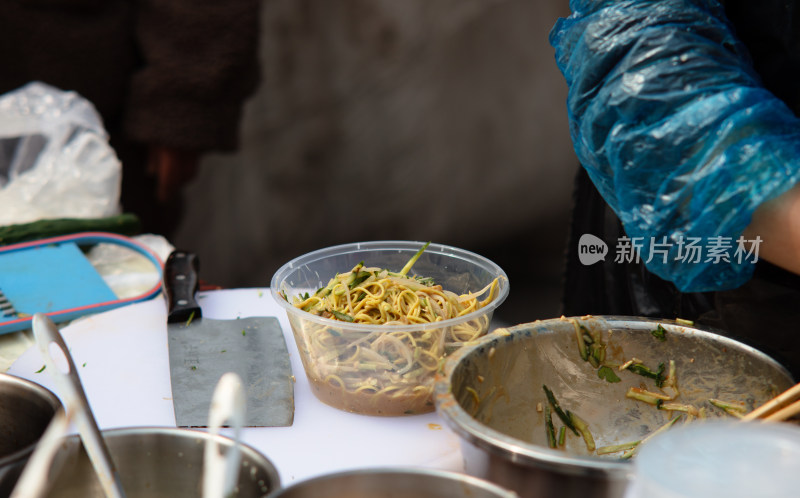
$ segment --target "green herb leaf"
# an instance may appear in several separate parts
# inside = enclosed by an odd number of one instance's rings
[[[658,324],[657,328],[656,329],[651,331],[651,333],[654,337],[660,341],[666,341],[666,331],[661,324]]]
[[[599,378],[606,380],[607,382],[614,383],[620,382],[621,380],[611,368],[607,366],[601,366],[598,370],[597,374]]]

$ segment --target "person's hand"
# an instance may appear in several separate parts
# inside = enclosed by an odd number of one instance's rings
[[[753,214],[751,223],[745,230],[743,236],[748,240],[754,240],[759,236],[761,240],[758,256],[777,266],[794,273],[800,274],[800,183],[778,197],[760,205]]]
[[[155,176],[157,181],[156,193],[158,201],[162,203],[167,203],[171,200],[180,192],[181,188],[195,176],[198,168],[199,154],[193,151],[183,150],[157,145],[149,146],[147,168],[148,174]]]

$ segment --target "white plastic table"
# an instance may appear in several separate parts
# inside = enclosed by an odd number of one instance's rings
[[[271,460],[279,472],[282,485],[328,473],[374,467],[418,467],[458,471],[464,471],[458,438],[436,413],[399,417],[380,417],[352,414],[331,407],[317,400],[311,392],[285,312],[274,301],[267,287],[202,292],[197,295],[205,317],[221,319],[252,316],[276,316],[283,328],[295,378],[295,417],[292,427],[262,428],[244,428],[242,434],[243,441],[257,449]],[[162,296],[154,299],[76,320],[61,331],[75,361],[93,412],[101,429],[150,426],[175,426],[169,375],[166,327],[166,305]],[[9,368],[8,373],[31,380],[56,392],[47,370],[39,372],[44,363],[37,348],[33,347],[23,353]]]

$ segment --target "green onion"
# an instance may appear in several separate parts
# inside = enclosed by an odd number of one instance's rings
[[[406,264],[400,272],[400,275],[405,276],[407,275],[411,268],[430,244],[430,242],[426,242],[419,250]]]
[[[549,448],[556,448],[556,438],[552,418],[550,406],[546,405],[544,410],[545,416],[545,426],[548,443]]]
[[[557,415],[567,427],[571,429],[576,435],[580,435],[579,434],[572,422],[566,413],[562,409],[555,398],[551,390],[545,385],[543,385],[543,389],[550,404]]]

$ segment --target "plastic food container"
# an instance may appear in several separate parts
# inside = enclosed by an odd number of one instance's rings
[[[648,444],[643,446],[635,462],[635,477],[627,498],[695,498],[713,496],[724,496],[728,498],[758,497],[762,498],[796,496],[800,487],[800,427],[792,423],[730,422],[716,421],[676,428],[655,437]]]
[[[434,375],[444,356],[487,333],[494,310],[508,297],[509,285],[505,272],[491,261],[474,253],[444,245],[430,244],[414,264],[409,274],[431,278],[444,289],[459,295],[478,292],[485,289],[496,279],[498,283],[494,298],[482,307],[457,318],[428,323],[401,325],[353,323],[324,317],[299,309],[291,304],[294,297],[307,293],[312,295],[338,273],[347,273],[362,261],[365,267],[377,267],[399,272],[424,244],[420,242],[402,241],[378,241],[347,244],[318,250],[299,257],[282,266],[271,279],[271,291],[274,298],[287,312],[303,365],[315,396],[327,404],[343,410],[362,414],[391,416],[423,413],[435,410],[432,397]],[[490,293],[486,289],[477,299],[486,299]]]

